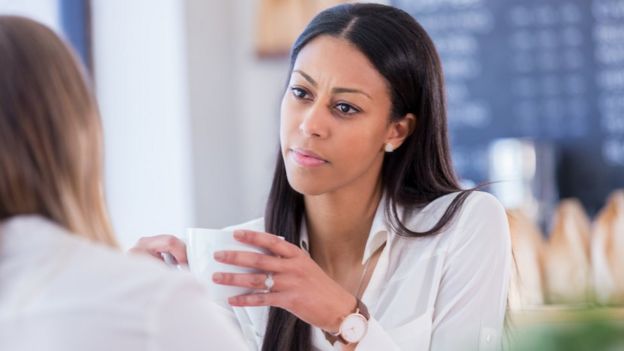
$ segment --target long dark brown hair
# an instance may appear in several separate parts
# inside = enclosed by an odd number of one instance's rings
[[[96,102],[86,81],[86,75],[79,62],[69,47],[50,29],[32,20],[14,16],[0,16],[0,221],[19,215],[41,215],[73,232],[109,246],[116,246],[105,204],[102,181],[102,140],[100,119]]]
[[[393,230],[406,237],[419,237],[437,234],[443,230],[457,214],[465,200],[473,190],[461,190],[452,166],[448,138],[443,72],[439,57],[432,41],[424,29],[407,13],[397,8],[376,4],[344,4],[323,11],[312,20],[294,43],[291,54],[291,72],[299,53],[306,44],[320,36],[331,36],[346,40],[359,49],[387,81],[391,93],[392,109],[389,116],[394,121],[400,120],[410,113],[416,116],[416,128],[399,149],[385,155],[381,172],[381,181],[386,201],[386,217]],[[305,210],[303,196],[289,185],[282,154],[278,152],[274,177],[265,212],[265,231],[285,236],[289,242],[299,244],[300,228]],[[286,310],[271,307],[262,349],[266,351],[307,350],[311,349],[310,326]],[[407,228],[399,217],[398,207],[409,209],[421,208],[437,198],[455,192],[459,192],[438,222],[430,230],[419,232]]]

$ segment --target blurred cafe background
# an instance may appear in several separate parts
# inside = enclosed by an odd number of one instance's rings
[[[390,0],[378,2],[399,6],[414,16],[431,34],[443,60],[447,86],[449,121],[455,166],[465,187],[488,183],[486,190],[495,194],[509,211],[516,265],[509,308],[522,312],[537,308],[545,321],[565,319],[561,314],[545,316],[544,306],[624,305],[624,191],[624,150],[624,0]],[[262,216],[278,143],[279,104],[287,78],[289,45],[315,13],[342,0],[0,0],[0,13],[26,15],[48,24],[71,43],[91,73],[103,118],[105,137],[106,189],[113,222],[124,249],[132,245],[140,236],[164,233],[182,233],[187,226],[222,227]],[[613,307],[611,315],[624,320],[623,310]]]

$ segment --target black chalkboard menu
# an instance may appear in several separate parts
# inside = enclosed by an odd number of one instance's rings
[[[479,183],[488,180],[488,145],[497,138],[528,138],[556,146],[559,157],[557,177],[560,197],[579,197],[592,214],[603,205],[609,193],[616,188],[624,186],[624,0],[394,0],[393,4],[411,14],[431,35],[442,58],[447,86],[449,121],[455,166],[461,177]]]

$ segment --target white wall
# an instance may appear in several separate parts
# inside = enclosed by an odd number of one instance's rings
[[[193,162],[195,178],[195,209],[197,225],[207,227],[222,227],[262,216],[267,195],[269,190],[278,142],[279,114],[279,104],[288,69],[288,59],[257,60],[254,50],[253,36],[255,21],[255,11],[260,1],[248,0],[210,2],[199,0],[188,0],[186,9],[189,61],[190,102],[193,130]]]
[[[131,245],[142,235],[170,232],[179,232],[194,221],[192,186],[191,156],[187,94],[185,34],[183,30],[184,3],[177,0],[93,0],[93,31],[95,78],[104,127],[107,196],[114,226],[124,247]]]
[[[234,62],[237,74],[236,81],[236,93],[240,101],[239,106],[241,153],[241,163],[244,167],[242,183],[244,191],[242,195],[241,220],[262,216],[267,196],[270,189],[275,159],[279,144],[279,106],[287,78],[289,58],[258,59],[255,54],[254,41],[254,27],[256,23],[256,10],[260,2],[256,0],[236,0],[235,3]]]
[[[188,226],[222,227],[261,216],[269,189],[275,153],[278,144],[279,102],[288,67],[287,58],[265,61],[257,60],[253,50],[254,0],[224,1],[189,0],[182,2],[171,0],[147,1],[95,0],[93,4],[95,77],[105,130],[107,192],[113,223],[124,247],[132,245],[140,236],[167,233],[181,234]]]
[[[246,123],[240,118],[247,98],[240,95],[240,74],[236,61],[236,48],[235,29],[238,23],[233,1],[214,1],[188,0],[186,8],[186,31],[187,35],[189,94],[193,141],[193,170],[196,180],[194,184],[196,225],[203,227],[222,227],[243,221],[249,216],[245,211],[245,180],[248,169],[244,163],[242,151],[244,147],[245,139],[241,131]]]
[[[0,0],[0,14],[11,15],[15,15],[28,17],[43,23],[55,30],[58,34],[63,35],[60,25],[59,0]]]

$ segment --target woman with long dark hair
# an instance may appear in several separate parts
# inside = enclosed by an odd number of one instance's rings
[[[280,144],[274,176],[264,218],[236,227],[235,236],[243,242],[268,249],[273,255],[226,251],[214,255],[221,262],[260,269],[267,274],[216,273],[213,280],[220,284],[266,289],[261,293],[233,297],[229,300],[247,337],[263,350],[326,350],[335,348],[365,350],[470,350],[497,349],[501,338],[511,264],[511,251],[507,220],[503,209],[494,197],[478,191],[460,189],[450,160],[442,67],[432,41],[420,25],[404,11],[388,6],[369,4],[351,4],[334,7],[316,15],[293,45],[289,81],[281,103]],[[178,253],[177,260],[184,261],[182,242],[163,236],[144,240],[135,250],[157,255],[163,251]]]

